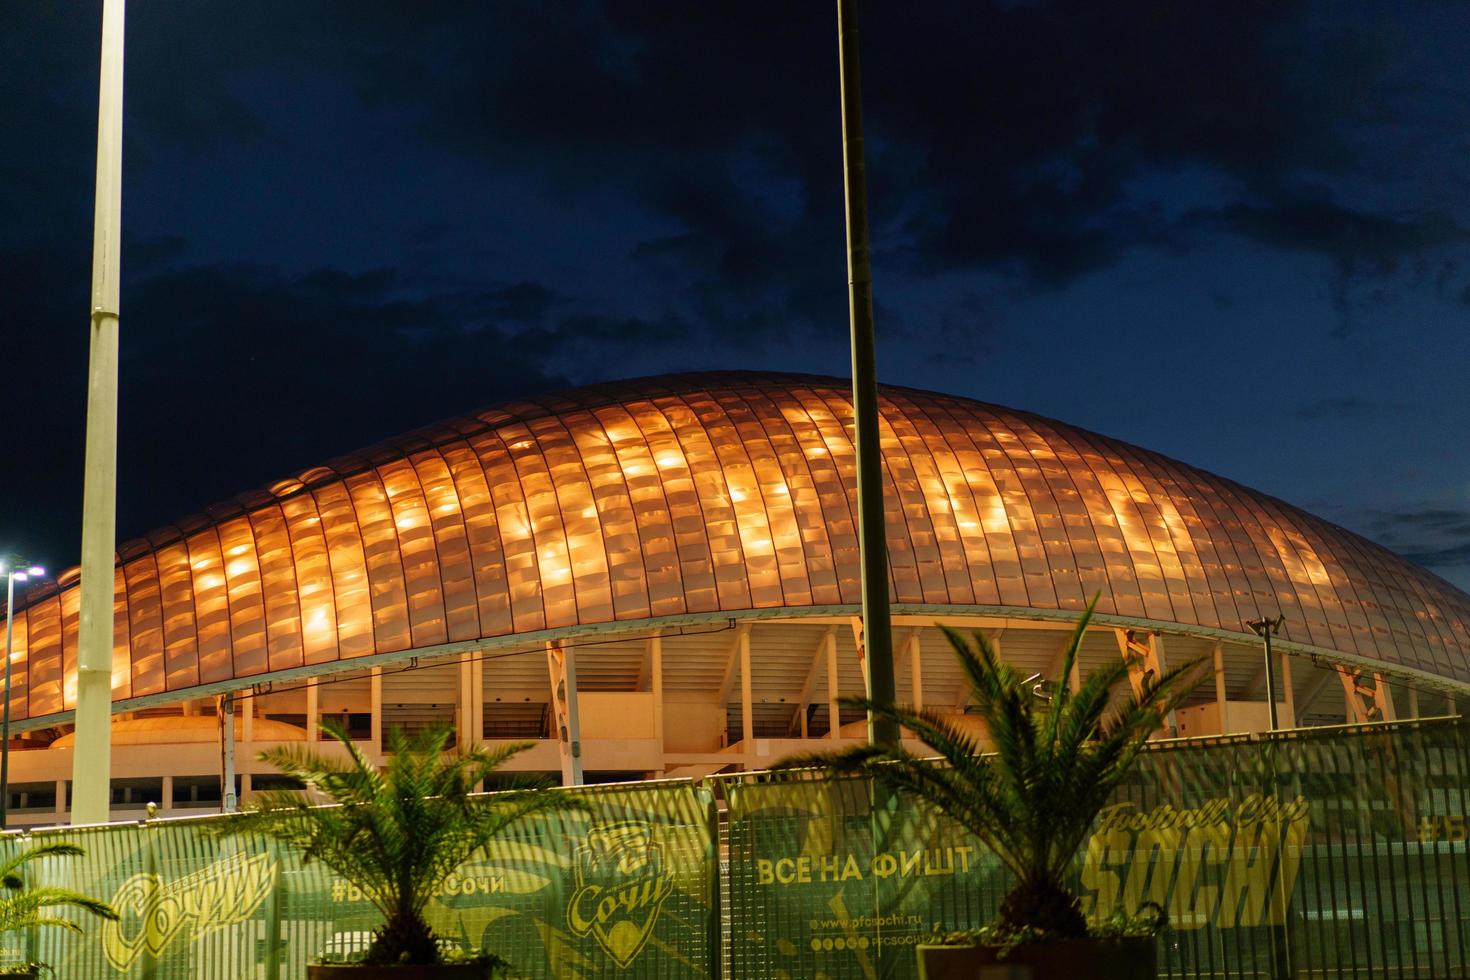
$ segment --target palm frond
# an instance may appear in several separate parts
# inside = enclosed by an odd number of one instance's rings
[[[453,731],[444,725],[411,737],[396,729],[388,734],[389,761],[381,772],[336,723],[324,723],[323,728],[347,749],[346,762],[300,747],[278,747],[262,754],[263,760],[312,788],[316,798],[304,791],[274,791],[260,794],[243,813],[212,828],[219,835],[263,834],[299,849],[304,862],[319,861],[356,886],[394,928],[380,931],[373,947],[384,962],[397,962],[400,949],[379,949],[379,944],[399,942],[399,935],[432,936],[422,914],[447,877],[499,835],[520,822],[539,815],[588,809],[586,802],[553,788],[538,775],[512,780],[520,788],[483,797],[472,796],[473,789],[531,744],[448,750]],[[432,942],[412,952],[412,956],[433,956]]]
[[[68,842],[53,842],[38,845],[12,855],[0,867],[7,891],[0,895],[0,933],[43,927],[59,927],[78,932],[82,931],[81,923],[73,919],[47,914],[46,909],[71,908],[109,920],[118,920],[118,914],[108,903],[76,891],[52,885],[27,886],[22,869],[27,864],[40,858],[75,857],[85,853],[81,847]]]
[[[970,708],[983,726],[989,752],[950,715],[852,698],[841,698],[842,704],[864,709],[910,730],[934,755],[922,758],[903,747],[864,746],[795,756],[783,761],[782,768],[821,767],[831,776],[863,776],[889,789],[923,799],[945,813],[990,847],[1023,888],[1065,894],[1064,877],[1098,812],[1170,712],[1182,703],[1202,677],[1197,661],[1147,680],[1137,692],[1115,703],[1114,692],[1129,675],[1129,664],[1120,660],[1093,670],[1074,692],[1067,683],[1098,601],[1095,596],[1085,609],[1062,652],[1062,677],[1048,702],[1038,698],[1027,678],[1000,656],[984,633],[968,635],[944,629],[967,683]]]

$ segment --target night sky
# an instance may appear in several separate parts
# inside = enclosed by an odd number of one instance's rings
[[[329,458],[433,420],[567,385],[689,369],[756,368],[847,374],[847,317],[835,7],[832,2],[172,2],[133,0],[126,41],[119,540]],[[1028,409],[1145,446],[1276,495],[1389,546],[1470,588],[1470,408],[1464,386],[1470,339],[1470,5],[1438,3],[890,2],[861,7],[880,379]],[[59,569],[76,563],[79,548],[100,3],[0,4],[0,352],[6,368],[0,545]]]

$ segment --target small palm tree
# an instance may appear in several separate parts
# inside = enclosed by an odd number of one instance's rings
[[[391,761],[382,773],[353,743],[341,726],[324,720],[322,728],[345,746],[350,758],[347,765],[303,747],[283,746],[264,751],[259,758],[321,793],[336,806],[320,806],[304,792],[286,790],[261,793],[242,815],[219,824],[219,834],[262,833],[299,849],[304,862],[319,860],[358,888],[385,918],[363,959],[366,965],[426,965],[440,962],[438,940],[423,916],[427,905],[446,878],[478,850],[519,821],[536,814],[585,809],[585,804],[536,776],[511,777],[512,789],[487,799],[472,798],[473,788],[530,744],[519,744],[492,750],[476,748],[445,756],[453,730],[439,726],[412,740],[396,729],[390,733]]]
[[[1144,681],[1139,692],[1111,709],[1113,689],[1128,675],[1129,665],[1123,659],[1090,673],[1074,694],[1063,681],[1047,699],[1038,695],[1035,683],[1002,660],[981,632],[969,637],[945,630],[970,684],[970,698],[995,750],[983,755],[981,742],[942,713],[875,703],[862,697],[843,700],[907,727],[940,758],[919,757],[898,746],[863,745],[831,753],[809,754],[785,760],[782,767],[823,767],[835,775],[863,775],[892,790],[911,794],[937,807],[990,847],[1016,880],[1000,905],[999,932],[1012,935],[1027,926],[1061,938],[1084,937],[1088,929],[1077,898],[1065,885],[1065,875],[1101,808],[1134,763],[1149,738],[1198,682],[1198,662]],[[1096,603],[1095,597],[1083,614],[1065,651],[1061,677],[1069,678]]]
[[[116,921],[120,915],[108,904],[81,893],[54,886],[28,886],[25,866],[35,860],[48,857],[72,857],[84,855],[85,851],[74,843],[55,842],[41,845],[19,852],[0,864],[0,934],[14,933],[37,927],[58,927],[81,933],[84,927],[75,919],[55,914],[50,910],[66,908],[75,908],[104,919]]]

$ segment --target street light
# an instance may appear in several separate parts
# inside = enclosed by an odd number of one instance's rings
[[[7,580],[6,625],[4,652],[3,693],[3,718],[0,722],[0,831],[8,827],[8,806],[9,800],[8,771],[10,732],[11,672],[13,621],[14,617],[14,586],[17,581],[24,583],[33,578],[41,578],[44,574],[44,569],[37,565],[26,566],[23,562],[16,564],[23,567],[7,568],[5,562],[0,562],[0,571],[5,571]]]
[[[1276,634],[1286,619],[1279,613],[1275,619],[1264,618],[1246,623],[1264,641],[1264,666],[1270,730],[1273,734],[1278,728],[1278,716],[1275,692],[1272,652],[1272,636]],[[1281,917],[1281,924],[1271,926],[1269,934],[1272,962],[1271,977],[1284,978],[1291,976],[1289,945],[1286,934],[1286,891],[1278,887],[1275,891],[1276,900],[1281,904],[1278,910]],[[1276,831],[1279,839],[1282,832],[1280,812],[1278,809]],[[1292,799],[1296,798],[1297,777],[1294,773],[1291,778],[1293,788]],[[1268,753],[1274,750],[1273,742],[1268,748]],[[1277,780],[1273,774],[1273,783]]]
[[[1271,639],[1285,621],[1284,615],[1279,615],[1274,619],[1263,618],[1256,621],[1250,621],[1246,624],[1264,641],[1264,648],[1266,692],[1268,702],[1270,731],[1275,732],[1278,728],[1278,715],[1274,687],[1274,679],[1272,658]]]

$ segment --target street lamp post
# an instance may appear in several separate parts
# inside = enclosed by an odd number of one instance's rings
[[[1278,730],[1279,724],[1274,679],[1274,669],[1272,653],[1272,639],[1286,619],[1280,613],[1273,619],[1264,617],[1246,624],[1263,640],[1264,672],[1269,712],[1269,726],[1272,733]],[[1278,887],[1275,891],[1273,900],[1278,903],[1279,924],[1272,926],[1269,933],[1271,951],[1273,980],[1283,980],[1292,976],[1287,928],[1287,894],[1285,889]],[[1275,757],[1276,743],[1273,739],[1267,747],[1267,758],[1273,760],[1271,766],[1272,780],[1271,793],[1276,794]],[[1276,819],[1276,832],[1279,839],[1284,839],[1279,808]],[[1295,789],[1297,781],[1294,773],[1291,778],[1293,800],[1298,795]]]
[[[1283,615],[1279,615],[1274,619],[1263,618],[1256,621],[1251,621],[1246,624],[1264,641],[1264,672],[1269,713],[1269,725],[1272,732],[1276,731],[1279,726],[1274,680],[1274,673],[1272,657],[1272,637],[1279,629],[1286,619]]]
[[[881,457],[869,235],[861,104],[858,24],[854,0],[838,0],[839,56],[843,140],[855,445],[857,472],[858,531],[861,573],[863,651],[867,694],[874,703],[892,705],[896,699],[883,494],[883,465]],[[878,745],[897,746],[901,735],[896,722],[869,712],[869,740]]]
[[[8,825],[9,794],[8,769],[10,742],[11,663],[14,613],[14,587],[16,581],[25,582],[32,578],[44,575],[44,569],[39,566],[8,568],[0,562],[0,570],[5,571],[7,579],[6,624],[4,653],[5,658],[3,676],[3,718],[0,722],[0,830],[4,830]]]

